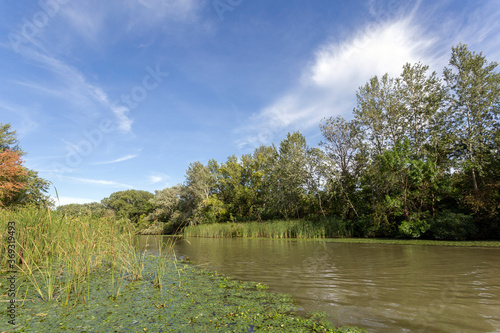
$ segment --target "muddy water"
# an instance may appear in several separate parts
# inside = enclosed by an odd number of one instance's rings
[[[242,280],[247,280],[268,284],[272,291],[292,294],[304,311],[324,311],[330,320],[339,325],[350,325],[367,328],[369,332],[500,332],[500,248],[468,248],[408,245],[352,244],[315,241],[258,239],[221,239],[189,238],[175,244],[176,256],[187,257],[196,264]],[[148,237],[150,250],[157,248],[156,242],[168,238]],[[146,245],[146,238],[141,235],[140,244]]]

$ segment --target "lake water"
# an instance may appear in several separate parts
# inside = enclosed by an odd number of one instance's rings
[[[322,311],[335,324],[363,327],[373,332],[500,332],[500,248],[471,248],[407,245],[352,244],[317,241],[231,238],[227,239],[187,238],[176,243],[175,252],[178,257],[188,258],[195,264],[241,280],[260,282],[270,286],[270,291],[291,294],[304,311]],[[159,241],[166,242],[172,238],[158,236],[139,236],[139,243],[154,252]]]

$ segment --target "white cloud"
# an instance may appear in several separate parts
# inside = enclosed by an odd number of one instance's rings
[[[426,52],[433,46],[434,40],[422,35],[418,28],[412,24],[411,19],[400,19],[376,26],[372,26],[361,31],[349,40],[339,43],[328,43],[319,48],[315,55],[311,65],[304,70],[301,80],[296,85],[270,105],[251,117],[249,125],[242,129],[249,134],[242,140],[236,143],[241,147],[246,146],[256,146],[270,142],[276,132],[289,128],[304,130],[317,126],[323,117],[350,113],[355,105],[355,93],[357,89],[375,75],[382,75],[386,73],[395,76],[401,73],[403,65],[408,62],[412,63],[420,61],[426,63]]]
[[[167,186],[167,180],[171,178],[167,175],[162,173],[152,173],[149,177],[148,179],[151,185],[157,184],[163,182],[165,182],[165,185],[163,186]]]
[[[111,164],[121,162],[132,159],[138,156],[137,154],[131,154],[129,155],[128,155],[118,158],[114,160],[102,162],[97,162],[93,164],[99,165],[104,164]]]

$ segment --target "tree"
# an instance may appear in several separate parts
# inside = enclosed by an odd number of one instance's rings
[[[8,149],[0,153],[0,206],[5,206],[10,204],[15,193],[24,188],[26,185],[22,178],[27,174],[22,165],[23,161],[22,161],[18,152]]]
[[[325,162],[326,158],[324,152],[318,148],[309,148],[306,153],[306,160],[305,169],[307,177],[306,178],[306,186],[309,198],[311,198],[315,203],[317,202],[317,207],[323,216],[323,217],[327,217],[323,208],[323,194],[322,194],[325,184],[327,178],[326,176],[328,167]],[[316,214],[319,215],[319,212]]]
[[[299,132],[293,133],[288,133],[286,138],[281,141],[279,148],[279,152],[276,173],[276,177],[273,182],[274,192],[277,199],[277,204],[286,219],[293,216],[300,218],[301,201],[304,199],[307,174],[305,169],[307,146],[305,137]]]
[[[210,195],[214,193],[216,176],[210,170],[216,171],[217,167],[215,165],[209,168],[200,162],[195,162],[190,164],[186,172],[186,180],[184,184],[181,188],[181,204],[181,210],[185,215],[185,219],[191,225],[199,224],[204,222],[203,217],[203,211],[208,203]],[[216,164],[216,161],[211,161],[210,164]]]
[[[432,152],[432,148],[436,148],[438,141],[438,135],[443,131],[442,124],[438,122],[439,119],[438,114],[442,109],[446,91],[443,87],[436,73],[427,74],[429,67],[420,63],[412,65],[407,63],[403,68],[402,74],[396,81],[396,91],[397,97],[400,103],[401,112],[399,116],[402,127],[399,131],[397,142],[401,142],[404,136],[410,140],[411,148],[415,156],[421,157],[426,155],[426,148]]]
[[[46,194],[50,186],[50,182],[39,177],[37,172],[20,165],[20,166],[24,171],[20,173],[17,182],[24,184],[25,186],[13,188],[8,201],[4,202],[4,205],[9,206],[33,204],[39,206],[53,206],[53,201]],[[16,153],[19,157],[25,154],[20,148],[18,138],[15,130],[11,130],[11,124],[0,124],[0,153],[4,152],[8,150]]]
[[[21,156],[24,155],[19,146],[19,142],[17,136],[17,134],[15,130],[11,130],[11,126],[10,124],[6,124],[0,123],[0,152],[2,152],[9,149],[16,152]]]
[[[25,168],[26,174],[22,177],[22,181],[26,184],[23,188],[16,192],[12,198],[11,205],[34,205],[39,207],[54,206],[54,200],[44,193],[47,193],[50,187],[50,182],[38,176],[38,172],[30,169]]]
[[[280,213],[275,194],[276,184],[278,180],[277,177],[278,153],[277,149],[273,143],[271,146],[267,146],[263,145],[255,149],[253,156],[251,184],[252,191],[255,199],[257,208],[256,212],[258,220],[278,217]]]
[[[148,201],[152,204],[153,208],[152,212],[148,215],[148,219],[152,221],[156,221],[167,222],[171,219],[175,211],[178,207],[180,200],[180,186],[179,185],[167,188],[160,191],[155,191],[155,196]]]
[[[95,202],[90,203],[80,204],[72,204],[62,205],[57,207],[57,211],[59,211],[69,216],[90,216],[100,218],[114,213],[110,209],[106,209],[101,203]]]
[[[109,197],[101,200],[102,205],[107,209],[110,209],[114,211],[117,217],[122,218],[126,218],[135,223],[139,223],[141,219],[146,217],[151,211],[153,207],[149,200],[155,196],[152,193],[140,190],[126,190],[112,193]]]
[[[351,208],[357,216],[356,210],[350,198],[355,192],[358,175],[359,164],[356,158],[362,143],[362,137],[357,122],[346,122],[342,116],[328,118],[323,120],[320,126],[321,131],[325,140],[320,142],[320,146],[325,149],[326,176],[329,182],[329,191],[338,208],[342,209],[344,215],[348,215]]]
[[[500,108],[500,74],[495,72],[498,63],[488,63],[486,59],[482,54],[469,51],[467,46],[462,43],[452,49],[452,55],[449,63],[450,67],[445,68],[444,75],[449,91],[448,99],[449,105],[449,110],[448,114],[451,126],[454,130],[456,140],[461,144],[464,157],[461,164],[462,170],[470,172],[473,190],[478,194],[480,190],[480,185],[485,186],[485,177],[488,161],[485,157],[493,154],[498,157],[498,142],[495,138],[499,130],[498,119]]]
[[[374,156],[382,153],[385,149],[390,148],[397,142],[402,140],[403,136],[402,130],[404,118],[400,117],[401,111],[401,104],[398,98],[396,81],[385,74],[380,80],[376,75],[367,83],[363,86],[359,88],[356,94],[357,100],[357,106],[353,111],[355,117],[355,121],[366,142],[370,156]]]

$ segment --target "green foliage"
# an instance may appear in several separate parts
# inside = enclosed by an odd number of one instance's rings
[[[47,193],[50,187],[50,182],[38,176],[38,172],[30,169],[26,169],[27,173],[23,178],[23,182],[25,182],[26,186],[17,192],[12,199],[9,205],[11,206],[28,205],[34,205],[39,207],[43,207],[48,206],[52,207],[54,204],[53,200],[47,195],[44,193]]]
[[[181,190],[181,186],[175,186],[168,188],[166,188],[160,191],[155,191],[154,197],[149,200],[152,206],[152,210],[149,214],[147,218],[151,221],[159,221],[166,222],[170,220],[178,207],[180,200]]]
[[[426,220],[416,217],[412,217],[411,219],[403,221],[399,227],[399,229],[404,235],[409,236],[413,238],[418,238],[426,232],[432,226]]]
[[[110,216],[115,215],[113,211],[104,207],[101,203],[95,202],[90,203],[80,204],[70,204],[58,206],[56,210],[68,216],[74,217],[83,216],[90,216],[98,218],[101,218],[106,216]]]
[[[16,131],[11,129],[11,125],[10,124],[6,124],[0,123],[0,152],[10,149],[19,153],[22,155],[25,153],[20,149]]]
[[[430,220],[429,236],[435,239],[444,240],[464,240],[473,237],[477,230],[474,224],[472,216],[445,210]]]
[[[152,193],[140,190],[127,190],[113,193],[107,198],[101,200],[102,205],[107,209],[113,210],[118,218],[126,218],[136,224],[138,224],[142,218],[143,219],[152,211],[153,207],[150,201],[154,196]]]

